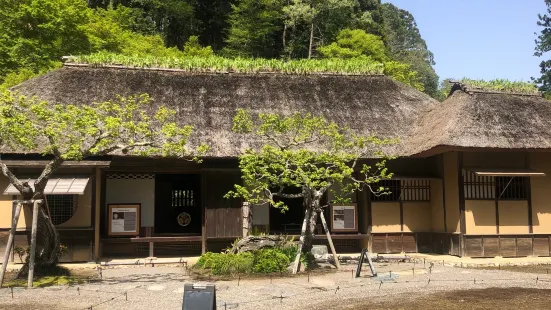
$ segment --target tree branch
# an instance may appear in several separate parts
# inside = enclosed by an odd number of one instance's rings
[[[44,194],[43,192],[48,180],[53,173],[60,167],[65,160],[62,158],[57,156],[48,163],[37,180],[35,182],[35,195],[36,196],[32,198],[39,198],[41,197],[36,197],[37,196]]]
[[[4,163],[0,161],[0,168],[2,172],[3,175],[9,179],[10,184],[11,184],[21,193],[25,192],[25,187],[21,181],[14,175]]]

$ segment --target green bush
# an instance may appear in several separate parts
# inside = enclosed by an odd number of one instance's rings
[[[253,270],[256,273],[265,273],[282,272],[286,270],[290,263],[289,257],[278,249],[265,249],[256,252]]]
[[[242,273],[249,273],[253,271],[254,255],[251,253],[229,254],[217,253],[208,252],[200,257],[196,265],[198,268],[211,270],[209,271],[215,275],[222,275]]]
[[[260,250],[252,253],[250,252],[236,254],[226,253],[215,253],[209,252],[201,256],[194,268],[205,270],[209,270],[214,275],[228,275],[242,273],[265,273],[282,272],[286,270],[290,263],[295,257],[297,249],[295,245],[287,245],[280,248],[268,249]]]

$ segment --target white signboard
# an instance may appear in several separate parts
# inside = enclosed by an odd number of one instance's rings
[[[109,235],[139,235],[139,230],[140,226],[139,222],[140,216],[140,204],[133,204],[131,205],[109,205]]]
[[[351,204],[349,205],[333,205],[331,209],[332,231],[357,231],[356,204]]]

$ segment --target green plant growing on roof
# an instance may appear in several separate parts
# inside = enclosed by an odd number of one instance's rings
[[[539,94],[536,84],[532,82],[516,81],[510,81],[505,79],[483,80],[477,80],[466,78],[462,78],[459,82],[470,89],[476,89],[486,91],[495,91],[515,93],[528,94]]]
[[[164,107],[152,106],[150,97],[146,94],[127,97],[117,96],[111,100],[86,105],[53,103],[34,97],[30,98],[8,91],[0,93],[0,144],[3,148],[3,152],[40,153],[49,160],[34,182],[30,184],[19,179],[0,158],[0,171],[20,193],[24,204],[32,204],[32,201],[44,199],[44,191],[49,178],[58,170],[65,161],[80,161],[92,156],[103,156],[117,152],[125,154],[167,156],[182,158],[198,161],[207,150],[207,146],[203,145],[192,147],[187,144],[193,133],[193,127],[188,125],[182,126],[177,122],[175,110]],[[41,204],[38,216],[38,234],[35,266],[37,270],[49,268],[57,264],[61,249],[59,236],[49,216],[46,204]],[[28,261],[18,274],[23,276],[28,270]],[[0,273],[0,285],[4,275]],[[17,210],[14,216],[18,217]]]
[[[233,191],[226,194],[226,198],[239,197],[252,204],[269,204],[283,212],[289,208],[280,198],[301,199],[306,210],[294,271],[298,271],[301,252],[310,253],[312,246],[313,234],[318,214],[324,207],[321,203],[322,198],[329,190],[341,201],[347,201],[349,194],[366,188],[377,194],[385,193],[387,189],[371,185],[392,176],[385,166],[388,157],[382,152],[382,147],[396,141],[389,139],[382,139],[375,136],[361,136],[322,117],[298,113],[287,116],[269,113],[253,115],[244,110],[238,110],[233,122],[233,131],[255,141],[260,140],[263,146],[247,149],[239,158],[239,165],[242,175],[242,184],[236,184]],[[376,163],[372,166],[359,162],[366,158],[376,159]]]

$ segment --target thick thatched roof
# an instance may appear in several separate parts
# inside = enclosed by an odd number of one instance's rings
[[[476,148],[511,149],[551,149],[551,103],[538,95],[518,94],[464,89],[458,84],[454,86],[448,99],[443,104],[408,86],[384,76],[354,75],[286,75],[274,73],[239,74],[205,73],[192,73],[175,70],[160,70],[79,66],[67,66],[18,85],[13,89],[27,95],[34,95],[53,102],[83,104],[111,99],[116,95],[149,94],[155,105],[167,105],[177,110],[179,121],[183,124],[193,124],[196,131],[197,141],[206,142],[211,148],[210,157],[235,157],[248,146],[255,147],[254,143],[232,133],[232,119],[238,107],[254,112],[274,112],[288,115],[295,112],[309,112],[317,116],[321,116],[366,135],[372,134],[399,139],[399,143],[387,149],[390,154],[401,156],[425,156],[453,149]]]
[[[235,157],[250,143],[241,139],[231,132],[233,116],[239,107],[255,112],[275,112],[286,114],[297,112],[310,112],[315,115],[322,116],[364,134],[376,134],[387,137],[397,137],[404,141],[416,126],[417,120],[440,104],[423,93],[385,76],[307,75],[255,74],[243,74],[187,73],[174,70],[159,70],[67,66],[18,85],[13,89],[27,95],[35,95],[42,99],[62,103],[87,103],[112,99],[116,94],[125,96],[133,94],[147,93],[152,97],[154,104],[171,106],[177,110],[181,123],[194,125],[201,140],[211,146],[210,156],[221,157]],[[398,146],[395,150],[397,155],[403,148]]]
[[[532,95],[485,91],[466,91],[460,87],[454,87],[452,92],[448,99],[420,119],[418,125],[407,141],[403,141],[407,148],[406,153],[413,154],[423,153],[427,154],[439,152],[450,148],[483,148],[506,149],[551,149],[551,102],[546,100],[540,95]]]

